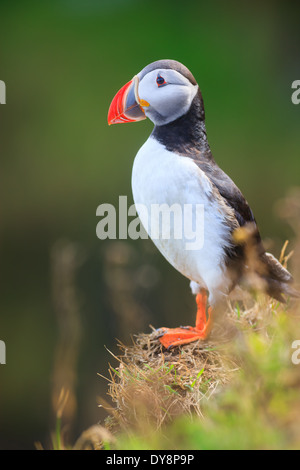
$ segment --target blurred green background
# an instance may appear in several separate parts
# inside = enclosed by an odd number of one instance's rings
[[[289,187],[299,185],[300,107],[291,103],[291,83],[300,77],[299,44],[299,5],[286,2],[223,2],[136,0],[88,0],[16,1],[0,0],[0,77],[7,85],[7,104],[0,107],[1,197],[0,282],[1,296],[0,339],[7,343],[7,365],[0,365],[0,448],[33,448],[36,441],[50,447],[50,434],[56,423],[51,399],[65,379],[73,391],[68,432],[72,442],[86,426],[103,419],[105,413],[97,407],[97,396],[105,396],[107,383],[96,375],[98,371],[106,376],[107,363],[114,361],[103,345],[117,353],[116,338],[128,342],[134,333],[149,330],[149,326],[172,326],[193,321],[194,307],[187,280],[173,270],[148,241],[101,241],[96,238],[96,207],[103,202],[117,204],[119,195],[128,195],[128,204],[132,203],[130,179],[134,155],[152,130],[151,122],[108,127],[106,119],[109,105],[116,91],[150,62],[166,57],[184,62],[198,80],[205,102],[208,137],[216,160],[241,188],[254,211],[264,238],[273,240],[272,249],[277,256],[282,242],[293,235],[274,213],[274,203],[285,195]]]

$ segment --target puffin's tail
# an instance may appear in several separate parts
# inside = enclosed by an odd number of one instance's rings
[[[284,268],[281,264],[272,254],[265,252],[261,257],[264,267],[266,268],[263,277],[266,282],[266,290],[267,294],[281,302],[286,302],[285,297],[284,299],[283,294],[294,298],[300,298],[300,292],[293,288],[291,284],[293,283],[293,278],[287,269]]]

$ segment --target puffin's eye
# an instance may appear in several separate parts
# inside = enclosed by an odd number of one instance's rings
[[[160,75],[158,74],[156,81],[156,82],[158,86],[159,87],[167,84],[167,83],[164,78]]]

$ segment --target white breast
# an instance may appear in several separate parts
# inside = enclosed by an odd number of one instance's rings
[[[183,157],[169,151],[155,139],[150,137],[137,153],[133,166],[132,177],[132,187],[134,200],[142,223],[151,237],[150,228],[156,228],[159,233],[158,239],[152,239],[157,247],[169,262],[186,277],[209,290],[212,298],[219,296],[218,292],[226,292],[227,284],[225,274],[225,248],[228,244],[230,227],[225,223],[225,215],[217,199],[212,194],[213,188],[209,179],[189,157]],[[193,218],[195,215],[196,205],[204,207],[203,224],[201,228],[203,236],[203,243],[200,249],[186,249],[190,241],[186,236],[184,228],[180,239],[175,238],[175,225],[171,220],[171,236],[169,240],[163,238],[158,218],[153,215],[153,205],[181,205],[184,220],[184,207],[193,207]],[[145,212],[139,209],[139,204],[145,207],[149,216],[149,221],[145,216]]]

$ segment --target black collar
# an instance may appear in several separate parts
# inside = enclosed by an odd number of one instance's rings
[[[185,156],[193,156],[194,158],[200,154],[203,159],[208,160],[213,160],[213,159],[207,139],[205,123],[205,114],[202,96],[200,90],[199,90],[194,99],[188,112],[179,118],[167,124],[155,127],[151,135],[156,139],[170,151]]]

